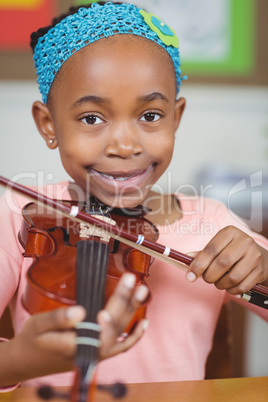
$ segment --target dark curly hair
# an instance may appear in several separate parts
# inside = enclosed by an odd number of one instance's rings
[[[34,53],[34,50],[40,37],[44,36],[48,31],[64,19],[70,15],[77,13],[80,7],[91,8],[92,4],[93,3],[86,5],[74,6],[70,7],[68,12],[61,15],[53,19],[51,25],[49,25],[45,27],[40,28],[36,31],[31,34],[30,39],[31,37],[30,44],[30,45]],[[108,2],[106,1],[98,1],[99,6],[100,5],[104,5]],[[118,4],[119,5],[123,3],[121,2],[113,2],[114,4]]]

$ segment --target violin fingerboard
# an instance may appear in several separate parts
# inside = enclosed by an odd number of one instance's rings
[[[80,371],[80,391],[84,394],[85,385],[89,385],[93,380],[95,372],[95,368],[98,361],[99,336],[100,328],[97,322],[97,314],[103,307],[109,251],[109,246],[107,244],[92,240],[82,240],[77,243],[76,282],[76,294],[77,304],[86,308],[86,316],[84,321],[77,325],[77,350],[75,362]]]

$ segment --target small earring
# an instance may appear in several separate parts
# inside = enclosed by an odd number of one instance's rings
[[[49,140],[49,144],[51,144],[55,141],[52,139],[51,139]]]

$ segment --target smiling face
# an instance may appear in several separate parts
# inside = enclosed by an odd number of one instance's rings
[[[36,102],[33,107],[33,113],[37,126],[51,148],[58,146],[63,166],[67,172],[79,186],[108,205],[122,207],[133,207],[143,202],[148,195],[152,186],[166,170],[171,160],[174,146],[174,135],[184,108],[184,98],[176,102],[176,83],[172,62],[165,50],[148,40],[130,35],[119,35],[96,42],[75,53],[62,67],[52,87],[47,107]],[[49,140],[55,140],[50,146]]]

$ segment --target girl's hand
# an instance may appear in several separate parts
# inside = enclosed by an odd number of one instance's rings
[[[268,286],[268,251],[259,246],[252,238],[242,231],[232,226],[228,226],[219,231],[207,245],[203,250],[197,253],[186,274],[187,279],[192,282],[202,275],[204,279],[207,283],[214,283],[217,288],[222,290],[225,289],[231,294],[235,295],[245,293],[258,283]]]
[[[80,305],[68,308],[60,308],[53,311],[38,314],[31,316],[20,333],[9,342],[0,343],[0,387],[6,387],[28,379],[51,374],[73,370],[73,361],[76,350],[75,333],[74,329],[76,324],[85,318],[85,310]],[[118,343],[117,339],[132,317],[137,308],[145,301],[148,295],[148,288],[142,285],[135,289],[135,276],[131,274],[124,274],[121,279],[114,293],[103,310],[98,314],[98,321],[102,328],[100,337],[101,341],[100,354],[101,359],[111,356],[126,350],[137,342],[144,332],[146,320],[142,321],[131,335],[124,342]]]
[[[125,351],[134,345],[142,336],[148,325],[148,321],[145,319],[140,322],[139,323],[131,334],[123,340],[118,339],[132,318],[137,308],[138,308],[145,302],[149,295],[149,291],[146,285],[139,285],[135,290],[135,275],[128,273],[123,275],[113,295],[109,299],[105,307],[105,310],[100,311],[98,315],[98,321],[102,328],[100,338],[101,342],[100,353],[100,360],[104,359]]]

